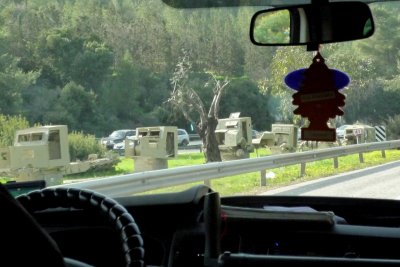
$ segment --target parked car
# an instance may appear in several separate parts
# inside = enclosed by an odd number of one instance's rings
[[[131,113],[146,119],[155,113],[166,120],[168,109],[164,105],[169,93],[180,86],[192,88],[189,117],[199,109],[205,122],[209,112],[197,101],[200,97],[209,96],[207,104],[219,102],[212,91],[203,91],[213,82],[221,87],[221,81],[228,79],[226,94],[236,85],[235,93],[246,92],[226,105],[224,112],[235,101],[251,112],[255,106],[245,104],[260,99],[249,89],[254,88],[271,97],[266,102],[256,103],[269,111],[261,118],[266,121],[276,118],[294,121],[292,96],[295,92],[283,82],[287,73],[310,66],[315,55],[315,49],[319,49],[329,67],[341,69],[352,77],[349,87],[340,90],[346,97],[345,115],[373,120],[395,120],[400,114],[400,1],[372,0],[353,1],[305,0],[117,0],[60,1],[54,0],[31,0],[27,1],[2,1],[0,16],[0,105],[2,112],[27,114],[32,119],[51,120],[54,116],[79,126],[97,124],[93,117],[98,111],[97,101],[106,100],[106,108],[123,119]],[[216,162],[131,174],[125,174],[44,188],[13,198],[0,183],[1,247],[0,266],[65,266],[212,267],[400,266],[400,190],[399,161],[383,165],[378,168],[354,171],[345,176],[321,177],[312,181],[298,175],[311,165],[325,173],[319,163],[307,164],[316,159],[317,152],[312,151],[296,154],[267,156],[272,160],[263,166],[261,157],[225,162]],[[299,100],[318,103],[318,108],[327,107],[318,101],[331,101],[338,91],[311,94]],[[357,159],[343,162],[353,170],[369,164],[359,162],[367,159],[356,145],[352,147]],[[207,179],[197,184],[180,184],[183,178],[194,177],[200,173]],[[303,160],[285,173],[284,166],[299,154]],[[28,164],[37,158],[27,149],[19,160]],[[332,151],[345,154],[343,147],[318,153],[328,162]],[[104,142],[109,145],[126,137],[125,133],[114,133],[117,137]],[[103,113],[97,119],[103,123],[112,122],[114,118]],[[262,178],[275,176],[261,187],[257,177],[261,170]],[[144,192],[153,189],[161,190],[167,183],[179,186],[160,191]],[[337,86],[331,75],[326,75],[330,88]],[[261,169],[248,176],[243,175],[247,168],[254,171],[256,165]],[[132,193],[131,181],[144,190]],[[186,65],[179,61],[182,54],[191,60]],[[312,78],[319,89],[321,75]],[[62,101],[56,110],[51,108],[54,101]],[[219,173],[229,173],[230,177],[219,179]],[[240,191],[233,191],[233,183],[238,182]],[[325,115],[329,113],[312,111],[310,115]],[[340,158],[335,158],[332,165],[342,164]],[[186,83],[176,83],[182,77],[188,78]],[[278,183],[285,178],[290,187]],[[42,110],[51,110],[44,116],[38,113]],[[166,164],[155,159],[154,164]],[[374,145],[360,145],[373,149]]]
[[[342,125],[337,128],[336,129],[336,134],[337,138],[342,139],[344,138],[346,128],[347,128],[352,125],[343,124],[345,125]]]
[[[186,130],[184,129],[179,129],[177,130],[178,138],[178,145],[181,146],[186,146],[188,145],[190,141],[190,137]]]
[[[254,139],[259,138],[261,133],[256,130],[252,129],[252,139]]]
[[[133,146],[133,140],[137,139],[136,138],[136,135],[132,135],[134,136],[128,136],[127,138],[122,141],[118,143],[114,144],[113,149],[113,151],[118,153],[120,156],[124,156],[125,154],[125,148],[126,140],[130,140],[129,141]]]
[[[135,136],[136,134],[136,130],[130,129],[123,129],[119,130],[116,130],[111,133],[108,137],[102,138],[101,142],[106,148],[110,150],[113,149],[115,144],[123,142],[127,137]]]

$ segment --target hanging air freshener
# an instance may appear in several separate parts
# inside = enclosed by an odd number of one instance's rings
[[[325,64],[325,60],[318,52],[314,58],[312,63],[308,69],[299,69],[288,74],[285,79],[285,83],[291,88],[297,91],[293,96],[293,104],[298,106],[293,113],[309,119],[309,127],[301,129],[301,139],[312,141],[336,141],[336,130],[327,126],[328,120],[344,114],[344,112],[339,108],[345,106],[345,96],[338,91],[349,84],[350,79],[346,74],[340,71],[328,68]]]

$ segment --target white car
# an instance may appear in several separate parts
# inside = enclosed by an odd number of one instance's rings
[[[177,130],[178,136],[178,145],[181,146],[187,146],[189,144],[190,140],[190,139],[189,135],[185,129],[179,129]]]
[[[124,140],[118,143],[114,144],[113,149],[113,151],[117,152],[120,156],[124,156],[125,154],[125,148],[126,140],[128,139],[130,141],[129,145],[132,146],[133,146],[133,140],[137,139],[136,138],[136,136],[129,136]]]
[[[337,128],[336,131],[337,138],[342,139],[344,138],[345,129],[351,125],[344,124],[346,125],[343,125]]]

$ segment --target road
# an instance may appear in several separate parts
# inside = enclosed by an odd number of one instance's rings
[[[316,180],[267,191],[261,195],[268,195],[323,196],[361,197],[374,198],[379,198],[400,199],[400,161],[396,162],[388,163],[377,167],[373,167],[362,170],[355,171],[344,174],[323,178]]]

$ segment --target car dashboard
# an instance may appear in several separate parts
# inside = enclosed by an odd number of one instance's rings
[[[146,266],[167,266],[171,267],[188,266],[306,266],[328,266],[340,264],[352,266],[375,266],[400,265],[400,254],[397,246],[400,242],[400,204],[395,200],[360,199],[346,198],[266,196],[249,196],[221,197],[206,186],[201,185],[182,192],[153,195],[145,195],[119,198],[115,200],[123,205],[134,218],[140,229],[144,242]],[[36,212],[35,217],[57,243],[64,256],[76,259],[94,266],[123,266],[123,256],[120,251],[118,239],[105,219],[89,211],[77,209],[59,209]]]

